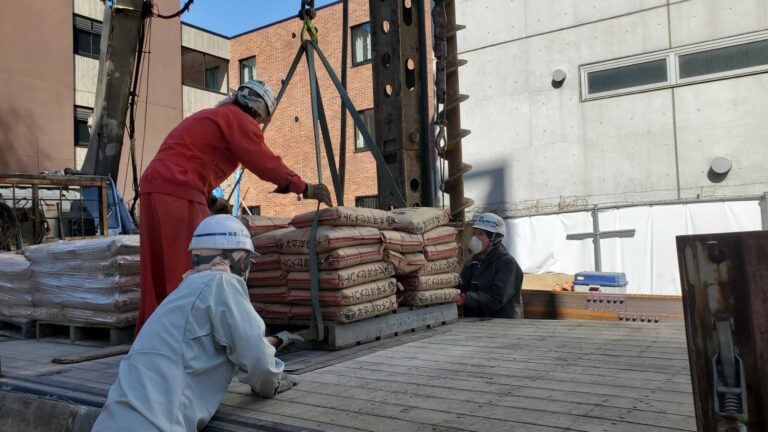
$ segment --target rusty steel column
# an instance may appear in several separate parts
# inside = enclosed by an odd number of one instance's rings
[[[423,9],[417,4],[419,0],[386,1],[370,0],[371,30],[372,34],[375,123],[375,140],[394,179],[394,184],[388,180],[388,176],[378,175],[379,208],[388,209],[394,206],[397,189],[401,190],[407,206],[418,206],[431,205],[432,175],[424,170],[424,158],[428,157],[429,135],[422,132],[423,92],[420,56],[428,55],[429,49],[421,44],[420,31]]]
[[[697,430],[704,432],[768,431],[768,319],[768,293],[765,289],[765,282],[768,277],[768,231],[678,236],[676,240],[687,335],[689,359],[691,367],[694,403],[698,425]]]
[[[465,210],[475,203],[464,195],[463,176],[473,168],[463,162],[462,149],[462,139],[469,135],[470,131],[461,128],[460,105],[470,97],[460,93],[459,82],[459,68],[468,62],[458,58],[457,33],[466,27],[456,24],[455,0],[436,0],[433,11],[435,37],[436,75],[436,93],[438,104],[437,123],[440,130],[436,144],[438,155],[448,163],[448,173],[444,173],[440,190],[449,195],[451,216],[454,221],[461,222],[465,221]]]

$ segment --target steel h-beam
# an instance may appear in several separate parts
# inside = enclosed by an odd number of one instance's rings
[[[128,105],[137,52],[140,33],[146,7],[151,3],[147,0],[115,0],[112,5],[105,8],[102,31],[98,81],[93,118],[93,131],[84,163],[81,171],[91,175],[110,176],[116,181],[119,170]]]
[[[403,193],[407,206],[434,206],[433,179],[429,169],[431,142],[429,129],[422,124],[423,117],[429,115],[428,98],[422,96],[428,87],[423,85],[422,68],[426,67],[426,62],[420,61],[422,56],[427,56],[430,51],[420,31],[425,24],[424,15],[425,11],[424,0],[385,1],[370,0],[371,27],[372,37],[375,120],[375,141],[383,156],[387,166],[394,176],[396,185],[383,181],[383,176],[378,175],[379,207],[385,209],[396,206],[397,186]]]

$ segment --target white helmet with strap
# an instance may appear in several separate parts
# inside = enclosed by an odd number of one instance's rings
[[[497,234],[503,237],[505,234],[505,224],[503,219],[497,215],[492,213],[481,213],[473,225],[473,228],[481,229],[488,232]]]
[[[229,215],[214,215],[208,217],[201,222],[196,229],[189,245],[189,250],[202,249],[241,250],[246,250],[252,253],[254,252],[252,240],[249,232],[242,222],[233,216]]]
[[[238,101],[247,105],[253,110],[257,109],[256,98],[260,98],[265,104],[268,110],[267,116],[271,116],[275,112],[277,101],[274,92],[264,81],[258,80],[249,80],[241,85],[238,89],[237,92]]]

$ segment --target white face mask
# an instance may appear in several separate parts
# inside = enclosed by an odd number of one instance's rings
[[[481,252],[483,248],[483,242],[477,236],[473,236],[468,245],[469,249],[472,254],[477,254]]]

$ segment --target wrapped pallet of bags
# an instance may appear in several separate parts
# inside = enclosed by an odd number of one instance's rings
[[[140,300],[139,285],[139,236],[118,236],[105,238],[69,241],[29,246],[23,250],[23,254],[30,263],[31,281],[33,288],[32,300],[35,310],[31,315],[36,319],[65,324],[92,325],[105,325],[122,328],[135,322]]]
[[[30,264],[23,255],[11,253],[0,253],[0,321],[10,322],[15,324],[19,324],[29,319],[33,312],[31,275]]]

